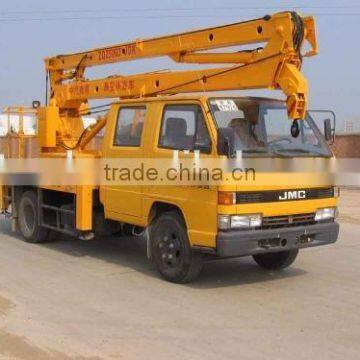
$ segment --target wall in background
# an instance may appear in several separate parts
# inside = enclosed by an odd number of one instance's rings
[[[341,134],[337,135],[334,143],[331,147],[335,154],[339,158],[360,158],[360,133],[358,134]]]

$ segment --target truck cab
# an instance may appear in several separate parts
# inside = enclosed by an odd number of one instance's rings
[[[299,177],[297,183],[287,181],[288,174],[268,171],[259,182],[220,181],[186,185],[177,183],[163,185],[160,179],[154,180],[154,185],[142,182],[126,186],[115,183],[100,186],[100,200],[103,204],[105,217],[114,221],[129,224],[145,230],[148,237],[148,252],[160,272],[166,279],[177,282],[186,282],[199,274],[203,258],[253,256],[258,265],[273,269],[283,268],[291,264],[301,248],[334,243],[338,236],[339,227],[335,220],[337,209],[336,189],[331,183],[314,186],[308,184]],[[273,99],[249,97],[215,97],[183,95],[179,96],[122,101],[114,105],[110,112],[103,143],[102,154],[104,159],[163,159],[164,165],[167,159],[194,159],[218,162],[236,159],[246,161],[294,161],[298,158],[329,159],[332,154],[325,138],[309,114],[298,123],[298,134],[292,133],[292,123],[288,118],[285,102]]]

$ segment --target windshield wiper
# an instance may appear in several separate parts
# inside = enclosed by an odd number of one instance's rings
[[[241,152],[241,153],[250,154],[263,154],[268,153],[268,150],[265,148],[254,148],[250,149],[241,149],[237,150]],[[231,155],[231,158],[235,158],[236,157],[236,153],[237,151],[233,151]]]
[[[252,148],[248,149],[245,149],[241,150],[242,152],[249,153],[266,153],[269,151],[265,148]]]
[[[251,154],[263,154],[276,155],[280,157],[286,158],[291,157],[291,156],[276,152],[276,150],[269,148],[252,148],[248,149],[244,149],[240,150],[242,153]],[[234,152],[231,156],[231,157],[235,157],[236,156],[236,152]]]
[[[271,153],[280,157],[285,158],[289,158],[292,156],[290,155],[286,155],[280,152],[279,152],[275,149],[271,148]]]
[[[259,147],[259,148],[247,149],[243,150],[243,152],[245,151],[246,152],[262,153],[266,153],[279,156],[279,157],[283,157],[285,158],[290,156],[288,156],[283,154],[276,151],[277,150],[270,146],[266,148]]]
[[[292,149],[286,148],[282,148],[280,149],[276,149],[276,151],[281,152],[285,152],[296,153],[296,152],[305,154],[309,154],[315,156],[319,156],[326,157],[326,154],[317,151],[305,149],[303,148],[290,148]]]

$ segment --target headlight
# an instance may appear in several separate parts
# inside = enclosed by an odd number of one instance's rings
[[[233,229],[247,229],[259,227],[262,225],[262,216],[259,214],[251,214],[249,215],[219,215],[218,218],[218,228],[222,230]]]
[[[230,215],[218,215],[218,229],[222,230],[226,230],[230,228]]]
[[[253,214],[249,215],[235,215],[231,217],[231,228],[251,228],[260,227],[262,223],[262,220],[261,215],[257,214]]]
[[[318,209],[316,212],[315,217],[315,221],[321,221],[333,219],[336,217],[337,209],[333,207],[331,208],[326,208]]]

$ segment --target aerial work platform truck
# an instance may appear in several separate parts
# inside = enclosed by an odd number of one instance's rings
[[[333,135],[332,123],[326,119],[321,130],[308,111],[308,83],[300,68],[304,60],[318,53],[314,17],[304,17],[295,12],[282,12],[253,20],[109,46],[82,52],[45,58],[45,64],[49,85],[46,104],[33,103],[37,118],[36,140],[39,158],[44,159],[84,159],[166,159],[195,157],[201,161],[242,159],[266,160],[331,159],[333,155],[328,144]],[[337,188],[330,182],[311,186],[299,176],[297,185],[279,181],[280,173],[268,174],[267,183],[245,185],[241,182],[184,185],[180,183],[164,185],[160,183],[123,185],[108,183],[86,185],[32,184],[3,184],[1,198],[3,211],[10,208],[14,229],[18,229],[26,241],[38,244],[49,239],[50,234],[61,233],[84,239],[120,232],[143,236],[147,243],[148,256],[165,279],[177,283],[190,282],[198,276],[205,260],[233,257],[252,256],[261,267],[274,270],[286,268],[294,261],[300,249],[333,243],[337,240],[339,228],[335,218],[337,210]],[[98,79],[87,79],[86,70],[92,67],[165,56],[177,63],[194,64],[192,70],[158,71],[128,75],[114,75]],[[267,89],[281,92],[285,98],[279,99],[232,95],[227,92],[249,89]],[[95,123],[85,129],[82,117],[103,111]],[[88,148],[99,132],[104,132],[99,148]],[[112,99],[110,104],[91,106],[91,100]]]

